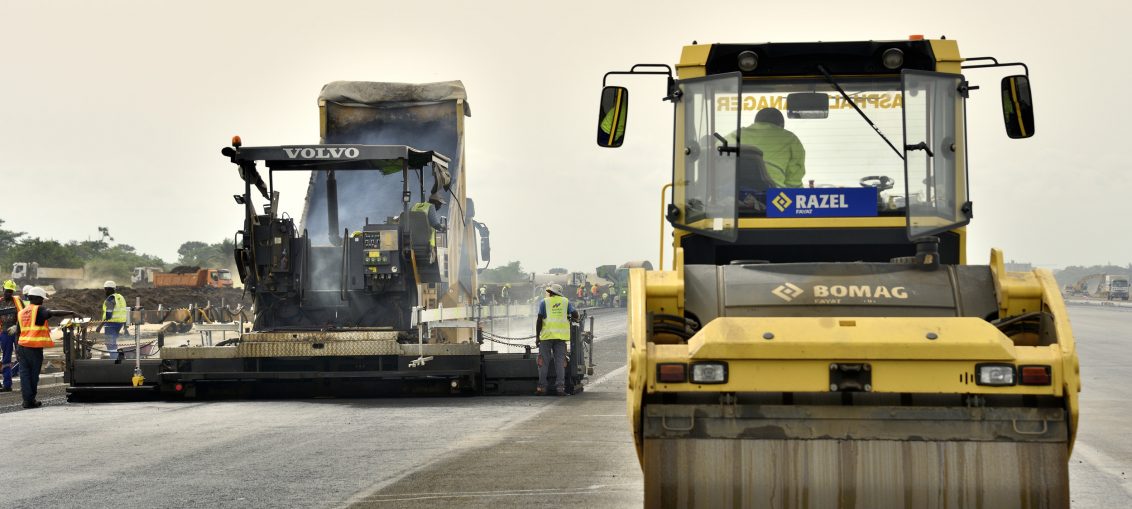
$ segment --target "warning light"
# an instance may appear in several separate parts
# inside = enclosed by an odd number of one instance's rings
[[[242,146],[242,141],[240,137],[241,136],[236,135],[232,137],[231,142],[232,146],[238,148]]]
[[[924,35],[920,34],[914,34],[909,36],[909,40],[912,41],[920,41],[924,40]]]

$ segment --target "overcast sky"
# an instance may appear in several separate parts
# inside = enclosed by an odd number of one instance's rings
[[[682,46],[688,43],[905,39],[910,33],[958,40],[962,54],[1029,63],[1036,108],[1036,137],[1010,141],[1002,131],[996,89],[1003,71],[971,71],[967,78],[984,87],[968,102],[971,185],[975,211],[968,248],[971,263],[986,263],[990,247],[1003,247],[1007,258],[1049,266],[1132,262],[1132,238],[1127,227],[1132,182],[1127,123],[1132,111],[1125,87],[1129,76],[1126,25],[1132,11],[1127,2],[1079,1],[1057,10],[1009,2],[961,1],[915,7],[907,2],[554,2],[428,2],[32,1],[0,0],[0,179],[3,227],[61,241],[97,237],[97,226],[107,226],[117,240],[172,261],[185,240],[220,241],[241,227],[242,213],[231,197],[242,190],[234,168],[218,152],[237,133],[248,146],[318,142],[317,97],[322,84],[336,80],[411,82],[463,80],[473,115],[466,123],[468,189],[477,202],[477,218],[490,224],[495,261],[521,260],[529,271],[561,266],[588,271],[601,264],[658,258],[660,189],[671,177],[671,104],[661,102],[663,79],[632,78],[628,140],[621,150],[599,149],[592,141],[602,74],[638,63],[676,63]],[[284,207],[299,216],[306,180],[294,177],[281,185]]]

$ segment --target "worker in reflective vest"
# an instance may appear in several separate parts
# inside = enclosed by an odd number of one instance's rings
[[[37,408],[43,405],[36,398],[39,378],[43,362],[43,349],[54,346],[48,323],[49,318],[60,316],[79,316],[72,311],[48,310],[41,305],[47,299],[45,291],[39,287],[33,287],[27,292],[28,302],[18,315],[16,327],[19,335],[17,351],[20,367],[21,392],[24,408]]]
[[[18,336],[14,334],[10,334],[7,329],[14,327],[17,321],[17,316],[24,306],[23,301],[14,294],[17,289],[15,282],[9,279],[3,283],[3,293],[0,299],[0,349],[1,353],[0,360],[2,371],[2,385],[0,385],[0,392],[10,392],[12,388],[12,359]]]
[[[430,196],[428,201],[414,204],[411,210],[417,212],[423,212],[427,215],[429,224],[431,229],[430,246],[435,247],[436,232],[445,230],[444,226],[440,219],[438,211],[445,203],[443,195],[438,192],[433,192]]]
[[[536,395],[544,395],[546,391],[549,363],[552,358],[555,366],[556,395],[565,395],[566,365],[566,344],[570,338],[570,319],[577,321],[580,317],[571,303],[561,295],[562,287],[558,284],[552,284],[546,290],[548,296],[540,303],[536,325],[536,343],[539,348],[538,366],[539,378]]]
[[[117,290],[115,281],[105,281],[104,286],[106,297],[103,302],[102,307],[103,330],[105,346],[110,358],[117,358],[118,354],[117,341],[126,322],[129,310],[124,297]]]

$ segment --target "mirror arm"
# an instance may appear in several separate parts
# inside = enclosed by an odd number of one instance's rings
[[[961,68],[966,69],[988,68],[995,67],[1008,67],[1017,66],[1022,67],[1026,76],[1029,77],[1028,67],[1024,62],[1017,62],[1001,63],[994,57],[974,57],[972,58],[966,58],[964,62],[983,61],[990,61],[990,64],[962,65]]]
[[[629,71],[608,71],[603,77],[603,87],[607,86],[608,77],[612,75],[665,75],[672,79],[672,70],[670,66],[666,64],[634,64]],[[665,71],[638,71],[638,67],[651,68],[663,68]]]

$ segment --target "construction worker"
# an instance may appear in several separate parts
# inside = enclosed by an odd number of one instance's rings
[[[548,364],[552,358],[555,366],[556,395],[565,396],[565,382],[566,344],[570,338],[570,320],[578,321],[579,316],[573,305],[561,293],[563,288],[558,284],[553,284],[546,288],[547,297],[540,302],[536,324],[536,344],[539,349],[538,368],[539,380],[535,395],[542,395],[546,393]]]
[[[758,111],[752,124],[739,130],[739,140],[742,146],[753,146],[761,150],[766,169],[767,175],[776,187],[800,188],[805,174],[805,151],[797,136],[784,128],[785,121],[781,111],[775,108],[765,108]],[[735,133],[727,137],[732,143],[735,139]],[[736,184],[742,186],[741,182]]]
[[[481,305],[487,305],[487,292],[486,285],[481,285],[479,289],[479,299]]]
[[[106,281],[104,285],[105,297],[102,307],[102,317],[104,321],[101,327],[105,337],[104,342],[110,358],[118,358],[117,341],[127,320],[128,310],[125,298],[117,290],[115,281]]]
[[[3,293],[0,299],[0,350],[2,350],[0,357],[0,363],[2,363],[2,386],[0,386],[0,392],[12,392],[12,359],[18,335],[8,332],[8,329],[14,327],[17,322],[17,316],[24,306],[23,301],[14,294],[17,287],[13,280],[6,280],[3,284]]]
[[[509,295],[510,284],[506,283],[500,290],[501,298],[502,303],[506,304],[510,304]]]
[[[609,296],[608,292],[603,292],[601,295],[601,305],[604,306],[608,306],[609,302]]]
[[[28,302],[18,314],[17,323],[14,327],[18,333],[17,355],[20,365],[19,369],[23,402],[23,409],[39,408],[43,404],[36,399],[39,378],[43,362],[43,350],[54,346],[48,323],[49,318],[61,316],[78,316],[76,312],[60,310],[49,310],[43,307],[43,303],[47,298],[46,293],[41,287],[32,287],[27,293]]]
[[[431,256],[435,256],[436,237],[436,233],[445,231],[446,229],[439,215],[438,211],[445,203],[443,195],[438,192],[433,192],[430,196],[427,202],[416,203],[411,209],[411,211],[423,212],[427,214],[427,220],[431,229],[430,244],[433,252]],[[436,260],[430,259],[430,263]]]

